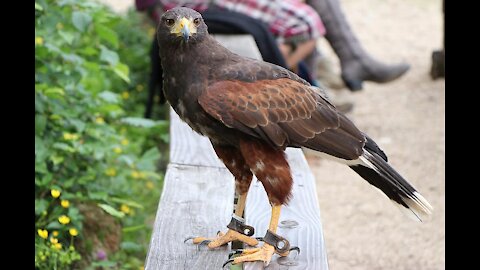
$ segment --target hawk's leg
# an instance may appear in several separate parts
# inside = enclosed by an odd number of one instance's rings
[[[287,256],[292,249],[299,249],[297,248],[290,248],[289,242],[285,239],[280,236],[276,235],[276,232],[278,225],[280,215],[281,205],[272,205],[272,213],[269,228],[264,239],[265,239],[265,244],[259,248],[246,249],[237,257],[226,262],[225,264],[231,262],[235,264],[243,262],[263,261],[265,265],[269,264],[273,255],[273,254],[277,253],[281,256]]]
[[[283,151],[255,141],[240,141],[240,149],[244,158],[251,169],[262,183],[265,189],[271,205],[272,205],[272,212],[268,230],[264,238],[264,245],[258,248],[244,250],[240,256],[228,261],[234,264],[252,261],[263,261],[267,266],[270,262],[272,257],[275,252],[281,256],[287,256],[292,249],[299,249],[297,248],[290,248],[288,241],[284,238],[276,234],[282,205],[288,202],[291,192],[293,182],[289,166]]]
[[[239,150],[233,147],[213,145],[216,152],[219,157],[224,163],[229,170],[235,177],[235,191],[238,196],[238,200],[236,208],[231,220],[227,227],[228,229],[227,233],[218,232],[216,238],[209,238],[201,237],[191,238],[194,244],[208,244],[208,248],[215,248],[226,244],[233,241],[240,241],[252,246],[256,246],[259,242],[254,238],[250,237],[254,232],[253,227],[244,224],[243,213],[244,212],[247,194],[253,175],[246,163]]]

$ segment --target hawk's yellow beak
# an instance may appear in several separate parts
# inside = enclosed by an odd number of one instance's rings
[[[192,19],[188,19],[184,17],[183,18],[178,21],[178,22],[172,30],[172,33],[177,35],[178,36],[182,36],[185,41],[188,41],[190,36],[195,33],[197,29],[196,28],[192,22]]]

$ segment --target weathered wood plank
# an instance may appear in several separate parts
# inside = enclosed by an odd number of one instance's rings
[[[215,153],[209,139],[194,132],[186,123],[182,121],[176,113],[171,108],[170,113],[170,163],[212,167],[218,167],[225,168],[224,164],[219,159]]]
[[[207,167],[190,166],[170,164],[167,170],[164,187],[158,209],[146,262],[144,268],[148,270],[197,269],[221,269],[222,265],[228,258],[229,248],[225,247],[214,250],[209,250],[205,246],[201,247],[194,245],[190,242],[184,243],[184,239],[190,236],[215,236],[218,230],[225,231],[225,227],[230,220],[233,209],[234,181],[232,176],[227,169]]]
[[[294,180],[293,191],[293,196],[288,206],[283,206],[281,214],[279,227],[277,233],[282,236],[288,239],[291,245],[300,247],[300,254],[293,252],[287,257],[281,258],[277,255],[274,256],[269,266],[264,269],[273,270],[285,269],[294,270],[308,269],[323,270],[328,270],[326,250],[324,243],[323,233],[317,196],[314,178],[310,170],[303,154],[300,149],[287,148],[287,155],[289,163],[291,167]],[[266,193],[261,183],[255,179],[249,190],[245,212],[246,222],[255,228],[255,237],[263,237],[269,225],[271,210]],[[244,270],[258,270],[263,269],[263,263],[244,263]]]
[[[229,248],[225,247],[213,251],[190,244],[184,244],[183,240],[189,236],[214,236],[218,230],[224,231],[233,210],[233,203],[234,186],[233,177],[216,155],[208,139],[196,133],[171,110],[170,147],[170,164],[167,169],[163,191],[156,218],[151,241],[144,269],[219,269],[228,256]],[[292,246],[299,246],[302,252],[298,255],[294,251],[288,258],[279,258],[275,256],[267,269],[318,269],[323,270],[328,268],[318,205],[313,177],[303,154],[300,149],[287,149],[288,158],[292,169],[294,180],[293,198],[289,205],[283,208],[278,233],[288,239]],[[255,227],[257,236],[264,236],[267,228],[271,212],[267,197],[262,185],[255,178],[249,192],[246,209],[247,223]],[[217,39],[228,48],[241,55],[262,59],[252,36],[243,36],[239,39],[217,34]],[[245,263],[244,270],[264,269],[262,263]]]

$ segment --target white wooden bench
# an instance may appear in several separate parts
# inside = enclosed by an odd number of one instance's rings
[[[210,251],[206,246],[196,246],[190,242],[184,243],[184,239],[190,236],[215,236],[218,230],[226,231],[226,227],[233,212],[234,190],[234,178],[217,157],[208,139],[193,132],[189,126],[182,122],[172,109],[170,115],[170,160],[165,177],[163,190],[159,204],[150,245],[145,264],[146,270],[199,269],[222,269],[222,265],[227,259],[230,252],[230,245]],[[301,150],[288,148],[287,152],[288,160],[291,166],[294,182],[292,199],[288,206],[283,207],[277,233],[290,241],[291,246],[298,246],[301,251],[298,255],[294,252],[284,259],[275,254],[270,264],[266,269],[313,270],[328,270],[328,266],[314,178]],[[254,237],[263,237],[268,227],[271,211],[266,194],[261,183],[254,178],[248,194],[245,212],[246,224],[253,226],[255,230]],[[252,37],[247,35],[216,35],[217,39],[229,49],[241,55],[261,59],[261,56]],[[243,263],[243,269],[254,270],[264,269],[261,262]]]

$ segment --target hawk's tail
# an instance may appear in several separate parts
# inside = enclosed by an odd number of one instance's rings
[[[363,178],[371,184],[379,189],[399,206],[400,210],[408,216],[416,221],[420,221],[430,214],[433,209],[426,199],[405,179],[398,173],[387,163],[387,159],[384,153],[371,141],[374,145],[374,148],[366,146],[364,152],[360,158],[361,164],[349,166]]]

